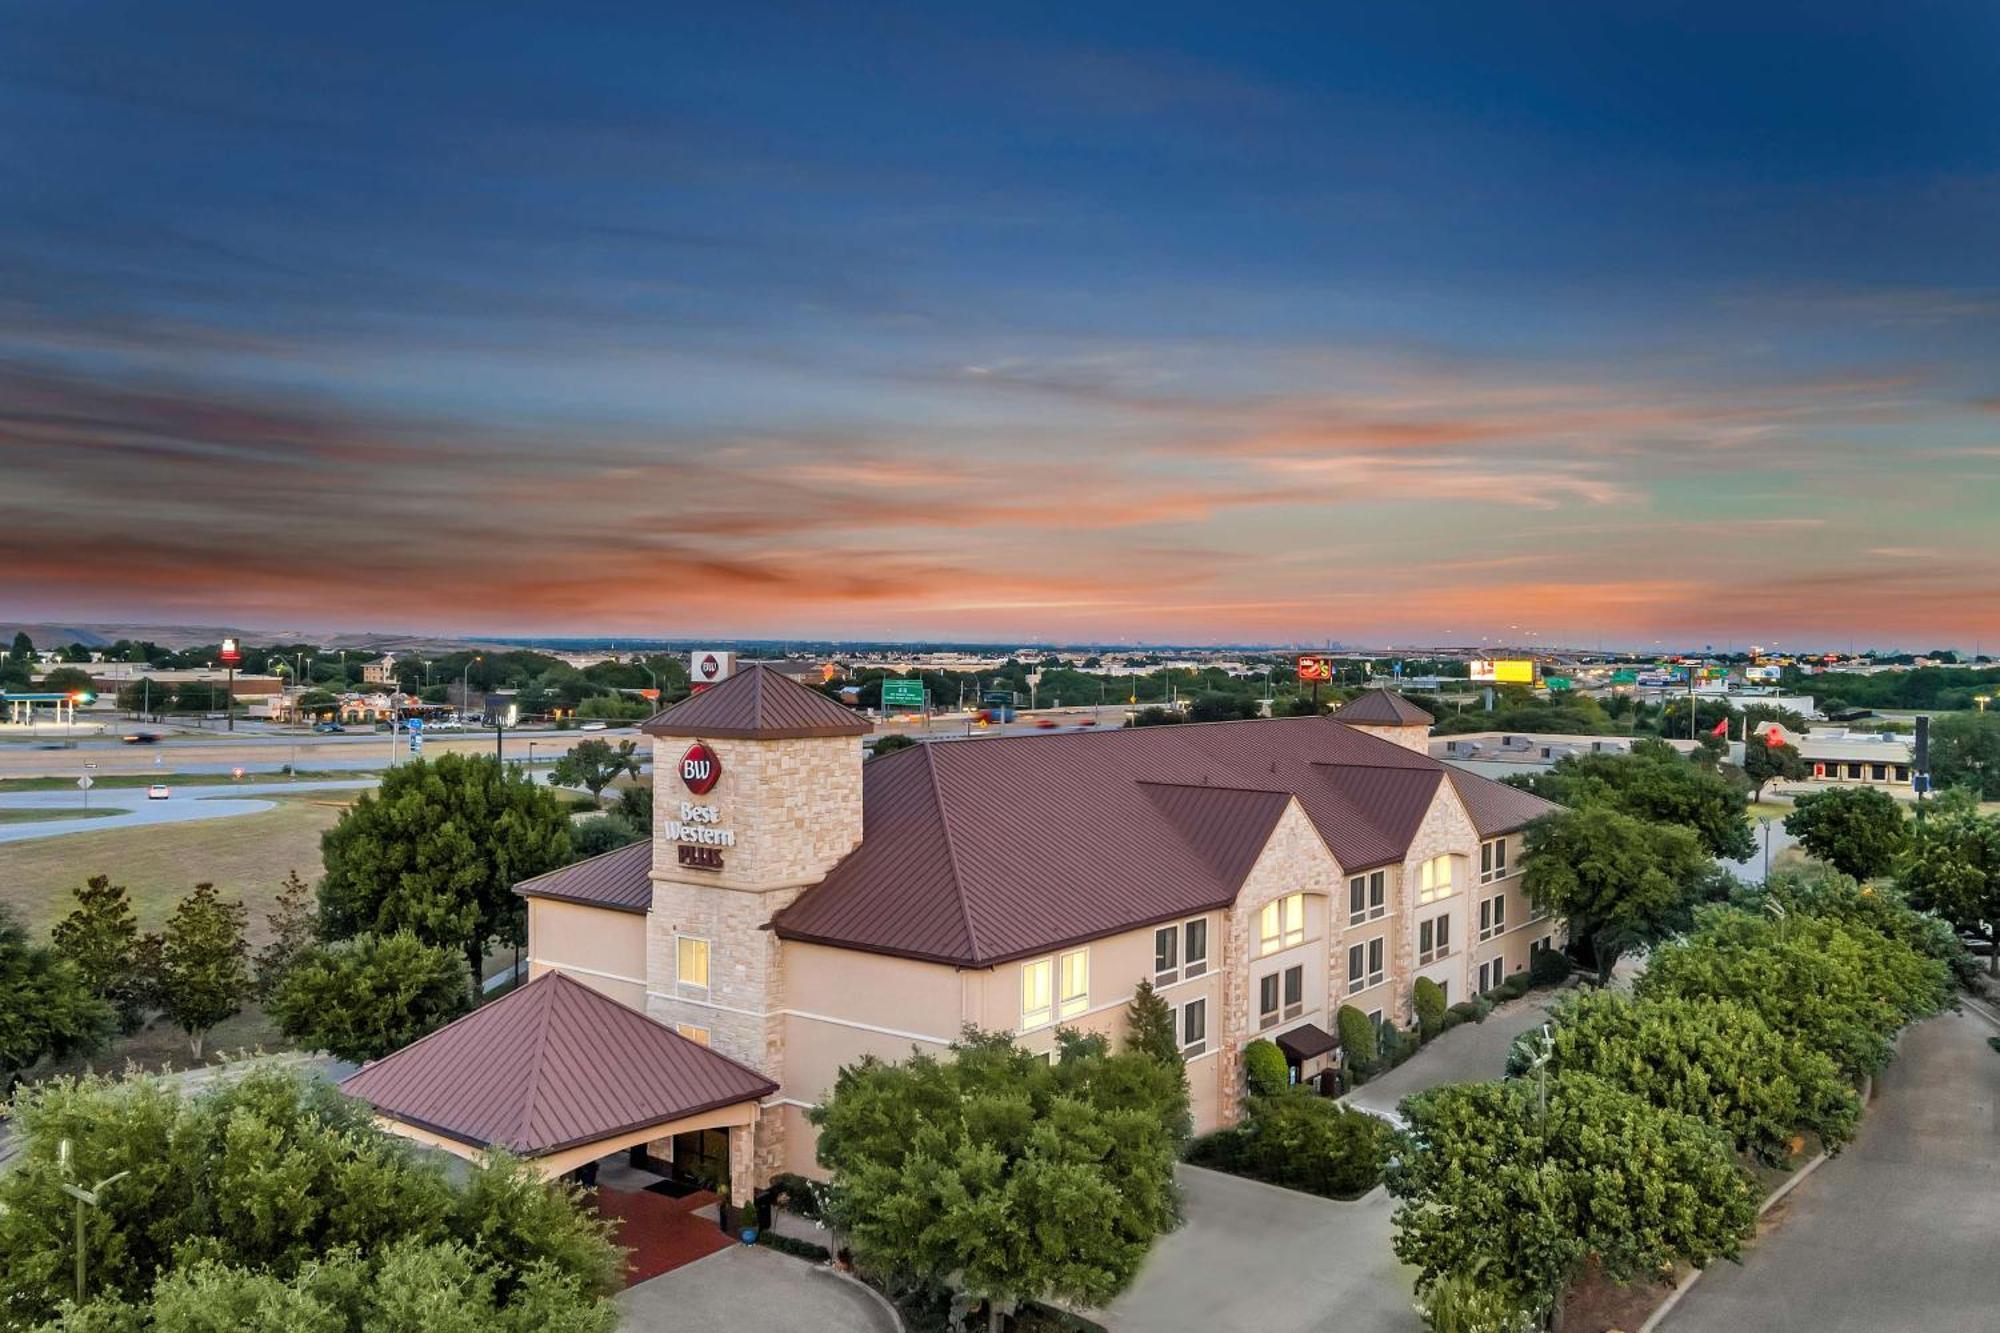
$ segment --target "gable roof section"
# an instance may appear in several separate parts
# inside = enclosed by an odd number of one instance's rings
[[[677,1034],[672,1029],[556,971],[552,971],[349,1076],[341,1090],[370,1103],[381,1115],[474,1147],[500,1146],[533,1158],[770,1094],[777,1085],[757,1072]]]
[[[1356,725],[1407,726],[1430,726],[1436,719],[1397,693],[1385,688],[1371,688],[1330,714],[1335,720]]]
[[[1481,838],[1519,830],[1536,819],[1562,808],[1554,803],[1531,793],[1447,764],[1446,770]]]
[[[862,844],[772,921],[780,937],[967,966],[988,966],[1229,904],[1293,798],[1344,869],[1361,870],[1401,860],[1446,771],[1438,761],[1327,718],[1310,717],[926,743],[865,764]]]
[[[641,914],[649,911],[653,895],[650,876],[652,848],[650,837],[516,884],[513,891],[525,897],[540,897]]]
[[[871,725],[850,709],[764,665],[752,664],[713,686],[672,705],[641,724],[640,730],[653,736],[728,739],[784,739],[868,734]]]

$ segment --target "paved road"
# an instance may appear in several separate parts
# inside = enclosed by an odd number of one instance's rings
[[[621,1312],[620,1327],[633,1333],[678,1333],[693,1329],[762,1330],[822,1333],[895,1333],[897,1322],[876,1298],[853,1283],[813,1265],[766,1248],[737,1245],[630,1288],[618,1297]]]
[[[1397,1263],[1391,1248],[1392,1200],[1380,1188],[1360,1201],[1342,1203],[1184,1165],[1177,1172],[1187,1200],[1187,1223],[1157,1243],[1132,1286],[1098,1318],[1113,1333],[1319,1333],[1329,1329],[1390,1333],[1423,1328],[1412,1306],[1415,1270]]]
[[[70,820],[58,819],[0,826],[0,844],[89,832],[244,815],[272,809],[270,797],[316,791],[361,789],[377,785],[371,778],[306,782],[178,787],[167,800],[149,800],[144,788],[94,788],[89,795],[90,809],[116,808],[124,812],[112,816]],[[60,791],[0,793],[0,809],[80,809],[84,793],[73,788]]]
[[[1446,1084],[1487,1081],[1504,1075],[1507,1055],[1516,1036],[1542,1024],[1555,993],[1540,990],[1498,1009],[1483,1023],[1464,1023],[1436,1039],[1400,1066],[1352,1091],[1344,1100],[1349,1105],[1401,1124],[1396,1108],[1402,1099],[1415,1092]]]
[[[1806,1180],[1773,1212],[1779,1224],[1760,1239],[1741,1265],[1719,1264],[1696,1284],[1662,1326],[1664,1333],[1732,1333],[1749,1328],[1772,1333],[1881,1333],[1885,1330],[1920,1330],[1924,1333],[1986,1333],[2000,1325],[2000,1055],[1986,1046],[1996,1027],[1969,1013],[1932,1019],[1907,1032],[1852,1145]]]

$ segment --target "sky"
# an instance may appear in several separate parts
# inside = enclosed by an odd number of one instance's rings
[[[13,617],[511,634],[1219,642],[2000,646],[2000,12],[1990,3],[1257,5],[125,4],[0,0],[0,604]]]

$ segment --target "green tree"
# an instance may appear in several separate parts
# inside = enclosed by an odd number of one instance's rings
[[[1432,1039],[1442,1032],[1447,1005],[1444,989],[1427,977],[1419,977],[1414,986],[1413,1005],[1419,1022],[1421,1034],[1426,1041]]]
[[[1379,1045],[1376,1026],[1363,1011],[1351,1005],[1342,1005],[1336,1015],[1337,1034],[1340,1040],[1344,1061],[1351,1072],[1365,1072],[1379,1056]]]
[[[161,937],[158,991],[164,1013],[188,1035],[192,1058],[201,1060],[206,1034],[213,1026],[239,1012],[251,989],[251,978],[246,962],[248,948],[244,933],[247,911],[242,902],[221,900],[213,884],[204,882],[178,903]]]
[[[1724,775],[1701,768],[1663,741],[1649,738],[1635,741],[1629,754],[1587,753],[1564,756],[1546,773],[1510,778],[1510,783],[1567,806],[1598,803],[1651,822],[1694,830],[1709,855],[1727,860],[1744,860],[1756,851],[1747,818],[1748,792]]]
[[[1936,913],[1958,930],[1989,942],[1989,971],[2000,976],[2000,819],[1979,814],[1968,802],[1939,802],[1931,813],[1914,823],[1909,841],[1896,866],[1896,884],[1915,906]]]
[[[652,827],[654,806],[654,789],[650,783],[640,783],[620,789],[613,812],[643,834]]]
[[[1745,744],[1743,772],[1753,789],[1752,800],[1761,801],[1764,787],[1771,781],[1800,779],[1807,774],[1807,767],[1796,747],[1786,742],[1770,743],[1766,740],[1753,738]]]
[[[1127,1012],[1127,1029],[1126,1046],[1128,1050],[1145,1054],[1157,1060],[1179,1064],[1181,1060],[1174,1007],[1157,993],[1150,980],[1142,980],[1136,988]]]
[[[52,946],[76,965],[94,995],[111,1005],[118,1015],[121,1029],[130,1033],[142,1022],[148,986],[138,969],[139,928],[125,886],[111,884],[107,876],[97,875],[73,892],[78,906],[51,930]]]
[[[1778,1166],[1790,1160],[1793,1136],[1810,1131],[1831,1151],[1849,1141],[1860,1112],[1859,1097],[1831,1058],[1793,1036],[1776,1032],[1753,1010],[1728,999],[1666,997],[1638,1000],[1604,989],[1566,998],[1553,1013],[1547,1070],[1552,1077],[1568,1070],[1592,1074],[1661,1108],[1691,1115],[1727,1133],[1736,1149]],[[1519,1046],[1509,1073],[1527,1072]]]
[[[224,1333],[246,1328],[282,1333],[392,1333],[609,1329],[615,1308],[607,1298],[623,1265],[605,1240],[605,1225],[565,1186],[544,1184],[531,1168],[498,1152],[456,1186],[442,1162],[375,1128],[368,1108],[307,1074],[265,1066],[191,1096],[159,1078],[48,1080],[18,1093],[13,1106],[22,1152],[0,1180],[0,1304],[12,1328],[56,1318],[74,1260],[75,1203],[66,1195],[58,1145],[69,1140],[71,1160],[87,1181],[127,1172],[86,1216],[85,1241],[94,1321],[63,1325],[96,1330],[160,1329]],[[462,1265],[441,1281],[435,1264],[449,1256]]]
[[[473,979],[459,951],[426,944],[405,931],[384,937],[367,934],[307,952],[289,967],[269,1000],[270,1013],[286,1036],[345,1060],[361,1063],[383,1057],[438,1028],[470,1009]]]
[[[1261,706],[1256,698],[1217,692],[1206,692],[1197,696],[1187,709],[1187,720],[1191,722],[1206,722],[1248,719],[1261,716]]]
[[[5,905],[0,903],[0,1092],[5,1092],[19,1072],[46,1058],[58,1058],[95,1049],[117,1028],[115,1008],[95,994],[81,970],[72,961],[54,949],[33,944]]]
[[[494,758],[447,755],[390,769],[374,793],[365,793],[321,839],[326,872],[319,889],[323,934],[330,940],[408,930],[426,943],[460,949],[477,975],[489,941],[524,943],[526,919],[512,885],[568,863],[571,849],[569,818],[552,793],[517,772],[504,772]]]
[[[556,785],[585,788],[601,804],[603,791],[622,776],[638,776],[643,762],[636,752],[636,743],[631,739],[622,740],[615,746],[603,740],[589,739],[579,742],[557,760],[551,771],[551,779]]]
[[[1265,1038],[1256,1038],[1246,1044],[1242,1055],[1247,1091],[1252,1097],[1270,1097],[1283,1095],[1290,1090],[1290,1070],[1283,1054],[1275,1044]]]
[[[580,860],[603,854],[642,840],[646,835],[622,816],[612,813],[587,818],[573,825],[571,832],[573,855]]]
[[[269,941],[256,955],[254,962],[254,995],[261,1001],[267,1001],[294,964],[317,944],[320,933],[320,917],[316,895],[295,869],[288,872],[266,921]]]
[[[1709,863],[1695,834],[1687,829],[1647,821],[1595,803],[1547,815],[1528,826],[1523,864],[1523,887],[1532,902],[1569,920],[1572,943],[1585,947],[1601,981],[1607,981],[1619,957],[1632,949],[1648,947],[1685,926],[1706,885]]]
[[[1870,787],[1833,787],[1822,791],[1803,794],[1795,799],[1794,810],[1784,819],[1784,827],[1808,854],[1859,880],[1888,874],[1908,840],[1907,822],[1900,803],[1881,789]]]
[[[873,743],[870,753],[870,758],[878,758],[884,755],[915,746],[920,743],[909,735],[902,733],[890,733],[878,737]]]
[[[1954,714],[1938,718],[1932,725],[1930,757],[1933,778],[1940,788],[1966,786],[1975,789],[1984,799],[2000,799],[2000,712],[1979,711]]]
[[[1394,1219],[1396,1255],[1419,1269],[1418,1290],[1426,1294],[1447,1278],[1475,1276],[1515,1307],[1541,1308],[1566,1289],[1592,1257],[1615,1282],[1651,1275],[1682,1262],[1702,1267],[1716,1258],[1736,1258],[1755,1220],[1755,1194],[1724,1136],[1690,1116],[1666,1111],[1588,1075],[1571,1073],[1547,1080],[1545,1091],[1529,1079],[1445,1086],[1407,1098],[1400,1108],[1409,1125],[1400,1162],[1388,1171],[1389,1190],[1400,1201]]]
[[[1140,1053],[1098,1054],[1087,1043],[1069,1047],[1055,1066],[997,1036],[968,1031],[945,1059],[920,1054],[897,1066],[868,1057],[842,1070],[830,1096],[807,1114],[820,1129],[818,1160],[832,1175],[828,1212],[864,1268],[893,1291],[945,1291],[962,1310],[985,1304],[990,1328],[1021,1300],[1038,1297],[1101,1305],[1129,1281],[1154,1239],[1177,1219],[1169,1109],[1131,1094],[1135,1087],[1171,1092],[1159,1062]]]
[[[1745,890],[1746,905],[1755,911],[1804,913],[1827,920],[1862,926],[1903,944],[1921,956],[1944,964],[1961,987],[1973,988],[1979,967],[1952,926],[1933,911],[1917,908],[1899,888],[1883,882],[1861,883],[1829,866],[1807,865],[1780,867],[1764,884]]]
[[[1332,1198],[1357,1199],[1379,1184],[1394,1142],[1394,1132],[1384,1120],[1303,1090],[1257,1099],[1239,1131],[1240,1143],[1235,1149],[1232,1170],[1263,1181]]]
[[[32,639],[24,630],[20,630],[14,635],[8,657],[9,662],[24,664],[34,661],[35,652]]]
[[[88,671],[72,666],[63,666],[50,671],[44,677],[41,684],[43,690],[49,692],[93,692],[95,687],[93,679]]]

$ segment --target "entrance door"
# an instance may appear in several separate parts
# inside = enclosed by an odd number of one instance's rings
[[[673,1137],[673,1161],[667,1165],[667,1179],[688,1193],[700,1189],[712,1190],[729,1180],[728,1133],[727,1129],[710,1129],[690,1133],[678,1134]]]

